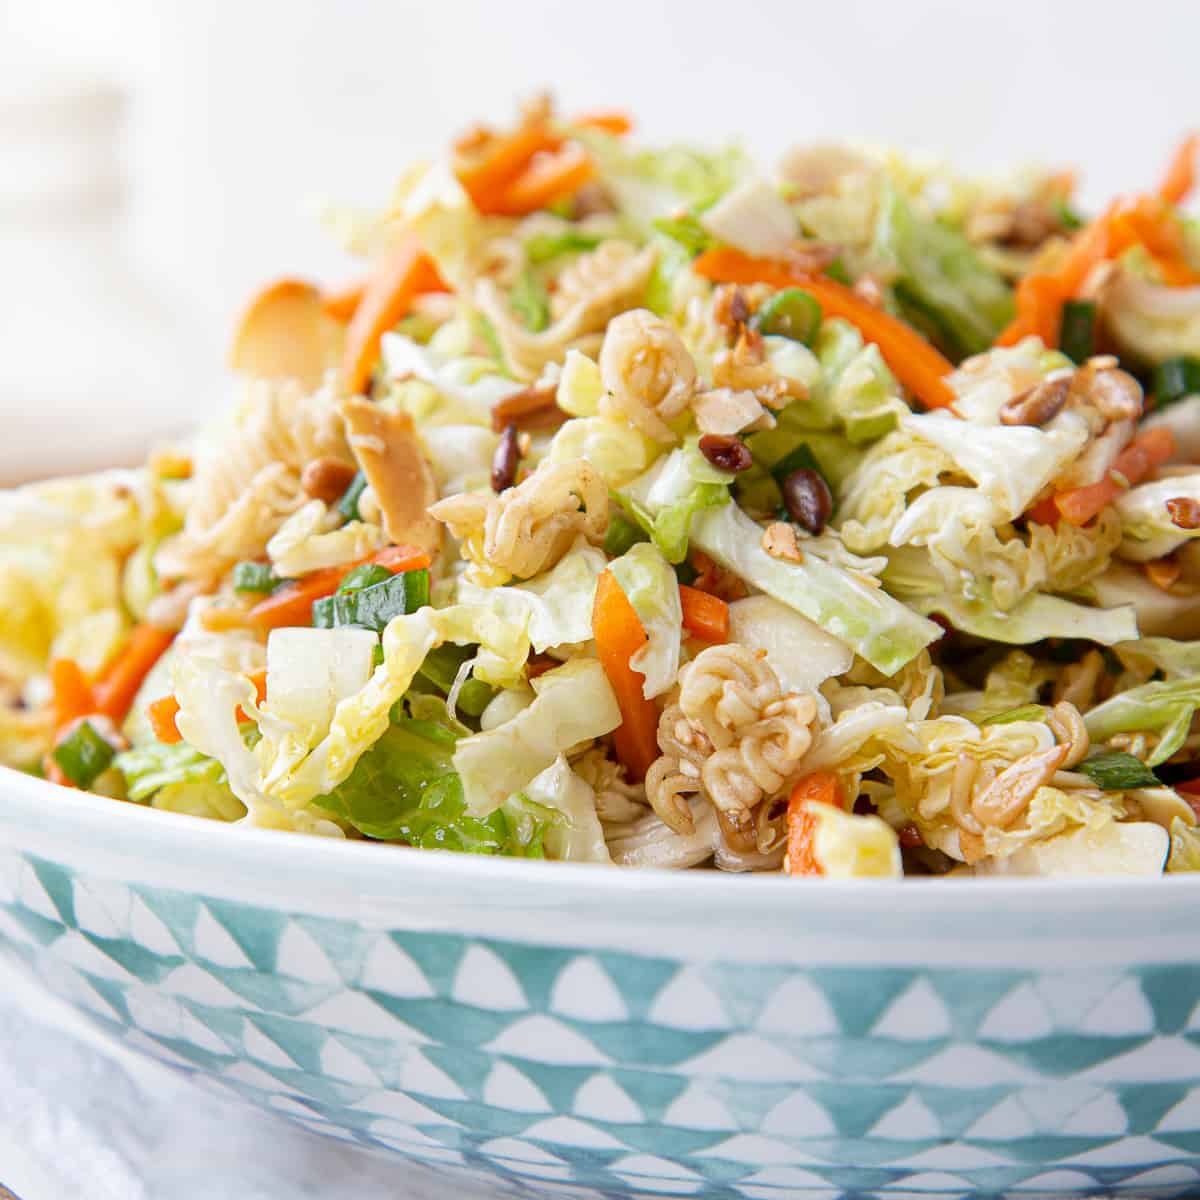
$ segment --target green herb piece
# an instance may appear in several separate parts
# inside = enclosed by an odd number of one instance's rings
[[[1085,223],[1083,219],[1074,209],[1067,200],[1060,197],[1054,200],[1053,209],[1059,224],[1066,231],[1073,232],[1082,228]]]
[[[1157,408],[1161,409],[1188,396],[1200,393],[1200,359],[1188,356],[1182,356],[1166,360],[1155,367],[1152,374],[1151,385]]]
[[[81,789],[89,788],[95,781],[112,763],[116,752],[111,744],[87,721],[83,721],[52,750],[52,757],[69,781]]]
[[[798,288],[788,288],[774,294],[758,309],[751,320],[751,327],[766,335],[781,336],[810,345],[820,326],[822,315],[821,307],[813,296]]]
[[[550,323],[550,312],[549,297],[545,287],[536,273],[527,266],[519,275],[510,293],[510,302],[513,309],[521,319],[527,329],[534,333],[543,331]]]
[[[610,511],[610,520],[603,548],[606,554],[611,558],[621,557],[635,544],[649,540],[648,536],[640,526],[619,512]]]
[[[693,257],[701,253],[712,244],[712,238],[700,223],[695,215],[689,212],[678,216],[655,219],[652,224],[655,229],[681,246]]]
[[[415,612],[429,603],[429,572],[425,568],[389,576],[388,580],[348,592],[340,592],[314,602],[312,608],[313,626],[320,628],[356,626],[381,632],[394,617]]]
[[[829,278],[845,286],[852,286],[852,280],[843,260],[839,257],[831,262],[825,270],[825,275]]]
[[[232,583],[235,591],[241,593],[271,593],[282,581],[268,564],[249,561],[241,561],[234,566],[232,576]]]
[[[354,568],[345,575],[337,589],[337,594],[347,594],[380,583],[386,582],[392,578],[392,573],[379,564],[367,563]]]
[[[359,501],[367,486],[367,479],[363,472],[359,470],[336,505],[337,511],[348,520],[357,520],[361,518],[358,507]]]
[[[1077,364],[1081,364],[1094,354],[1094,336],[1096,316],[1096,307],[1093,302],[1069,300],[1064,303],[1062,308],[1059,343],[1060,349]]]
[[[1159,786],[1160,782],[1153,770],[1136,757],[1125,752],[1113,751],[1094,755],[1078,764],[1074,770],[1087,776],[1100,788],[1107,791]]]
[[[576,229],[571,229],[559,234],[543,234],[532,237],[524,243],[526,258],[532,264],[538,265],[564,254],[591,250],[597,247],[603,239],[600,235],[586,232]]]

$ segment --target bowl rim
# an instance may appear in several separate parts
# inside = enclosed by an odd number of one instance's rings
[[[1053,879],[908,877],[896,879],[800,880],[777,873],[735,873],[712,870],[675,870],[657,867],[607,869],[601,864],[525,860],[321,837],[294,831],[252,828],[130,804],[55,784],[6,766],[0,766],[0,843],[20,846],[25,830],[77,851],[90,847],[136,860],[148,852],[161,853],[168,862],[187,862],[194,869],[205,859],[214,871],[236,878],[239,867],[251,871],[254,879],[291,883],[301,877],[332,887],[380,897],[410,895],[416,890],[452,890],[465,896],[484,890],[517,901],[539,893],[553,893],[539,903],[643,904],[666,899],[696,913],[715,903],[724,915],[776,912],[781,901],[797,907],[851,907],[909,915],[930,910],[930,899],[953,894],[955,910],[995,914],[1001,901],[1025,909],[1051,901],[1070,910],[1158,907],[1169,895],[1171,904],[1200,898],[1200,874],[1144,877],[1086,876]],[[403,854],[403,871],[396,870],[397,854]]]

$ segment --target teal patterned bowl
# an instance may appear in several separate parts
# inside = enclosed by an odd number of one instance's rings
[[[1195,881],[826,883],[499,861],[235,829],[104,801],[0,770],[0,943],[48,986],[127,1043],[325,1135],[438,1166],[448,1177],[492,1179],[499,1196],[883,1197],[1192,1196],[1200,1193],[1200,898]]]

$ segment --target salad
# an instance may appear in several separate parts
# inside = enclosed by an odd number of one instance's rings
[[[1159,184],[1081,212],[1070,171],[1026,170],[1001,179],[968,179],[939,162],[853,145],[801,145],[766,173],[737,149],[640,148],[617,110],[562,116],[539,97],[505,127],[478,126],[404,175],[380,212],[330,211],[329,229],[364,266],[344,288],[285,277],[261,290],[239,321],[230,358],[242,388],[235,410],[187,444],[156,447],[143,468],[36,483],[0,495],[0,761],[116,801],[247,826],[480,854],[827,877],[1155,874],[1200,870],[1200,226],[1181,209],[1193,185],[1200,137],[1186,139]]]

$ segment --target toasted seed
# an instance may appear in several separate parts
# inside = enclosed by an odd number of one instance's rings
[[[1177,497],[1166,500],[1166,506],[1173,525],[1180,529],[1189,530],[1200,528],[1200,502],[1192,498],[1186,497]]]
[[[749,449],[741,439],[735,436],[719,434],[704,434],[699,441],[699,448],[706,459],[713,465],[722,470],[740,472],[748,469],[754,463]]]
[[[819,473],[809,468],[801,468],[790,473],[784,480],[781,488],[784,504],[790,517],[808,532],[816,536],[823,531],[832,512],[833,502],[828,485]]]
[[[494,492],[500,493],[512,486],[515,481],[521,458],[518,437],[518,430],[516,424],[509,424],[503,431],[493,457],[491,472],[491,485]]]

